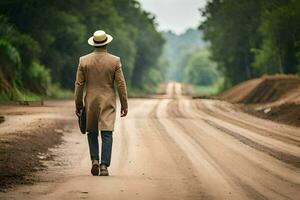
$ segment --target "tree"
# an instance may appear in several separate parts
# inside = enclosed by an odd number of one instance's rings
[[[260,27],[260,31],[263,37],[262,43],[257,50],[255,48],[256,57],[255,61],[252,65],[261,73],[282,73],[295,74],[298,70],[297,66],[300,63],[297,57],[298,52],[300,52],[299,44],[300,38],[300,2],[292,0],[288,1],[273,0],[266,3]]]
[[[205,39],[210,42],[214,60],[215,60],[224,72],[226,78],[227,86],[246,80],[250,78],[259,76],[265,73],[285,73],[292,74],[299,73],[300,59],[299,61],[300,49],[300,2],[297,0],[240,0],[238,3],[233,0],[213,0],[207,4],[206,8],[201,13],[207,18],[200,27],[204,32]]]
[[[200,85],[205,86],[213,85],[220,77],[220,75],[217,69],[217,64],[214,62],[210,60],[210,52],[207,50],[203,50],[197,49],[199,50],[196,50],[188,56],[184,63],[182,63],[184,68],[184,80],[189,83],[196,85]]]
[[[161,70],[157,67],[163,44],[163,40],[161,35],[156,29],[155,20],[153,16],[142,9],[137,1],[133,0],[88,0],[84,1],[72,0],[47,0],[43,1],[35,0],[29,0],[25,1],[19,0],[4,0],[0,2],[0,15],[6,16],[7,23],[14,27],[16,34],[8,41],[20,55],[21,63],[20,71],[21,77],[21,81],[23,89],[39,93],[45,94],[50,80],[54,83],[69,89],[73,88],[78,59],[82,55],[91,52],[92,48],[87,45],[87,39],[92,35],[95,30],[102,29],[114,36],[114,40],[109,46],[109,50],[121,57],[123,68],[128,84],[137,87],[142,88],[150,82],[155,83],[154,79],[147,79],[146,77],[155,70]],[[11,33],[6,32],[1,35],[0,40],[10,36]],[[51,76],[50,79],[45,76]]]
[[[164,40],[162,36],[156,29],[156,25],[154,16],[146,11],[142,10],[141,6],[139,2],[135,0],[121,0],[123,1],[114,0],[114,3],[120,14],[123,18],[125,23],[130,25],[136,28],[135,40],[136,52],[135,60],[133,69],[131,77],[131,85],[138,88],[142,88],[149,83],[143,81],[151,80],[146,78],[150,75],[149,72],[154,70],[155,66],[157,66],[163,48]]]
[[[261,2],[258,0],[242,0],[238,2],[231,0],[213,0],[207,4],[206,8],[202,11],[202,15],[207,18],[199,28],[204,31],[204,39],[208,40],[211,44],[212,56],[214,60],[218,63],[218,65],[225,75],[227,84],[230,85],[249,79],[253,77],[253,71],[250,64],[254,61],[254,56],[251,49],[258,46],[260,40],[260,36],[258,33],[257,35],[259,23]]]

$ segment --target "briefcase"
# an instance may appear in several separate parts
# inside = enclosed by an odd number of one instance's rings
[[[80,112],[80,115],[78,117],[78,121],[80,130],[82,134],[85,134],[86,132],[86,112],[85,107],[83,107]]]

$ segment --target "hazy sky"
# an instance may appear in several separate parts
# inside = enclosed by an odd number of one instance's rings
[[[154,14],[159,25],[158,28],[160,30],[171,30],[177,33],[182,33],[188,28],[192,27],[196,27],[200,24],[201,17],[200,13],[198,9],[205,6],[207,0],[139,0],[142,6],[145,10],[149,11]]]

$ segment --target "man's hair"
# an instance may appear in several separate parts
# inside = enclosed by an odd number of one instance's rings
[[[93,46],[96,48],[105,48],[109,45],[107,43],[106,45],[100,46]]]

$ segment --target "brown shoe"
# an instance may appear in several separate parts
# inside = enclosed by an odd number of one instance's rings
[[[109,173],[106,165],[102,164],[100,166],[100,176],[109,176]]]
[[[99,174],[99,161],[97,160],[92,160],[92,165],[91,172],[93,176],[98,176]]]

